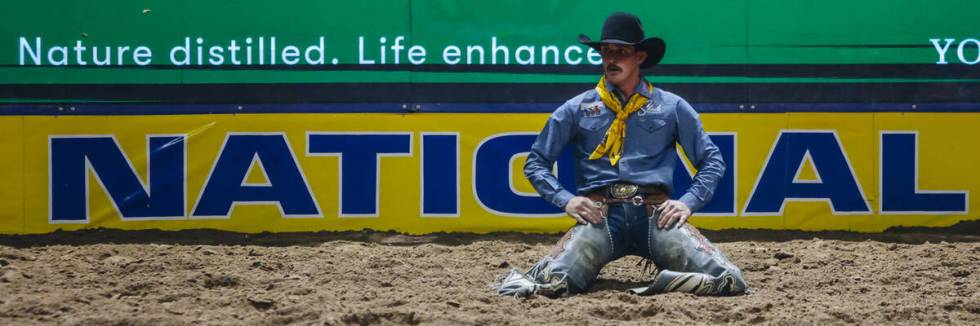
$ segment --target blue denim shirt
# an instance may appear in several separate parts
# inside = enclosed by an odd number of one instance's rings
[[[648,186],[662,186],[671,191],[673,172],[676,165],[675,144],[680,143],[689,160],[698,170],[690,188],[680,199],[694,212],[700,209],[712,198],[714,191],[726,168],[719,150],[704,131],[698,114],[687,102],[675,94],[656,88],[651,92],[642,81],[637,87],[636,92],[650,99],[647,105],[627,118],[627,128],[622,157],[616,166],[611,165],[608,155],[596,160],[588,160],[589,156],[602,140],[615,117],[615,113],[605,107],[594,89],[585,92],[567,101],[554,112],[532,146],[524,168],[525,174],[535,189],[544,199],[562,209],[574,195],[562,187],[552,170],[553,164],[570,144],[575,160],[576,184],[579,194],[583,195],[612,183],[625,182]],[[607,81],[607,88],[613,90],[622,103],[622,95]]]

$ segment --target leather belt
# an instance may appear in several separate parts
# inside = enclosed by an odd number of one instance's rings
[[[621,183],[617,183],[599,189],[587,195],[591,200],[601,202],[605,204],[628,203],[636,206],[657,205],[667,200],[668,196],[662,187],[650,186],[641,186],[633,184]]]

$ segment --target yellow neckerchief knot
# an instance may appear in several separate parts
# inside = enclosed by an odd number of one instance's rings
[[[597,92],[604,105],[616,114],[615,120],[612,123],[603,139],[588,158],[595,161],[608,153],[610,159],[610,163],[615,166],[621,157],[626,135],[626,120],[630,114],[634,113],[648,103],[648,99],[637,92],[631,95],[624,109],[620,102],[606,87],[605,77],[603,76],[599,81],[596,87]],[[653,85],[648,82],[644,81],[649,89],[650,94],[653,92]]]

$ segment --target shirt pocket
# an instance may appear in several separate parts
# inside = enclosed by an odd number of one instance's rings
[[[600,144],[612,122],[613,118],[612,115],[603,115],[596,117],[584,117],[578,122],[579,136],[579,141],[586,151],[591,151]]]
[[[587,133],[603,133],[607,130],[610,125],[612,120],[611,115],[605,115],[594,117],[585,117],[581,119],[578,123],[579,128],[583,131]]]
[[[665,119],[653,117],[642,117],[638,120],[638,124],[641,128],[650,133],[655,133],[667,125],[667,123]]]
[[[674,141],[672,130],[668,125],[667,120],[662,117],[655,117],[641,117],[637,122],[636,126],[640,127],[644,136],[633,139],[633,146],[636,146],[638,154],[645,156],[657,156],[673,145]]]

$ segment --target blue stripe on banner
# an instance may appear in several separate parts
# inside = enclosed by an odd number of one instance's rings
[[[562,103],[335,103],[313,104],[112,104],[0,104],[0,116],[55,115],[163,115],[186,114],[233,114],[256,113],[451,113],[551,113]],[[693,103],[694,108],[701,113],[770,113],[799,112],[973,112],[980,112],[980,103],[775,103],[753,104],[725,103]]]

